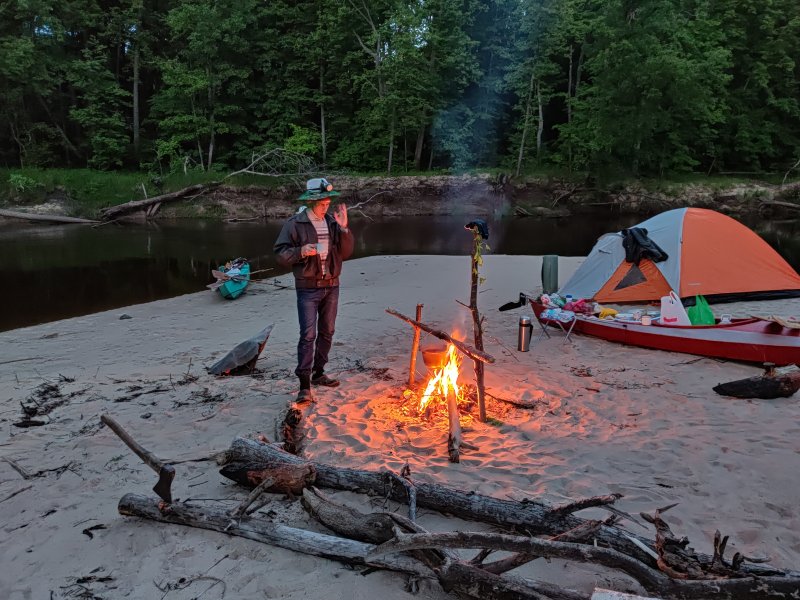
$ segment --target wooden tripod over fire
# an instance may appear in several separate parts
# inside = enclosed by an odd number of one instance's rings
[[[461,341],[455,339],[446,333],[430,326],[420,321],[422,305],[417,305],[417,320],[413,319],[402,314],[391,308],[387,308],[386,312],[412,325],[415,329],[411,355],[409,379],[409,386],[414,384],[416,357],[419,345],[420,329],[452,345],[459,351],[475,361],[477,372],[477,364],[482,367],[484,363],[495,363],[494,357]],[[455,396],[451,394],[448,398],[448,406],[449,426],[448,449],[449,458],[451,462],[460,462],[460,448],[467,445],[462,441],[458,410]],[[479,399],[483,399],[483,378],[479,377],[476,382],[479,387],[478,395]]]

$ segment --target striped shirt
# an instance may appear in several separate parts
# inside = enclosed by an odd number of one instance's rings
[[[327,267],[326,263],[328,254],[330,237],[328,225],[324,217],[319,220],[311,209],[307,209],[306,211],[309,219],[315,228],[318,238],[318,242],[317,251],[321,261],[322,277],[327,277]]]

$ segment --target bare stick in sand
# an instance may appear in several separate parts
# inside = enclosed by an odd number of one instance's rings
[[[415,377],[416,361],[420,338],[420,329],[415,326],[410,361],[408,386],[411,388],[415,382]],[[421,321],[422,315],[423,304],[416,304],[416,321]]]

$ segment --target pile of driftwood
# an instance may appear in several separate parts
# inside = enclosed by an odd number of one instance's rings
[[[619,495],[590,498],[555,508],[533,500],[515,501],[503,500],[434,484],[413,481],[408,471],[399,474],[350,469],[306,461],[281,449],[278,445],[236,437],[229,449],[212,457],[222,466],[221,475],[254,489],[233,511],[173,501],[169,487],[165,491],[164,463],[120,432],[128,445],[159,473],[158,499],[132,494],[124,495],[119,504],[120,514],[208,529],[354,565],[395,571],[409,575],[411,590],[423,579],[437,581],[442,588],[461,597],[487,599],[588,600],[588,595],[555,585],[512,575],[509,571],[539,558],[556,558],[597,564],[626,573],[650,593],[664,598],[749,599],[800,596],[800,572],[770,568],[738,553],[730,559],[724,556],[727,539],[717,533],[713,557],[693,552],[686,538],[677,539],[661,516],[669,507],[641,516],[656,527],[656,540],[639,537],[618,527],[615,514],[603,521],[586,520],[573,516],[576,511],[600,505],[619,515],[624,513],[610,506]],[[257,510],[266,503],[258,498],[266,491],[300,497],[306,510],[333,533],[325,534],[279,524],[256,515]],[[376,495],[408,505],[408,517],[388,512],[365,514],[328,500],[319,487]],[[417,506],[488,524],[508,533],[459,532],[429,533],[416,523]],[[462,558],[453,551],[457,548],[478,550],[470,561]],[[488,558],[495,550],[510,553],[490,562]]]

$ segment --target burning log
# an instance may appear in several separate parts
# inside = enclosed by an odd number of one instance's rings
[[[386,312],[436,337],[452,344],[460,351],[474,360],[480,361],[484,363],[495,363],[494,357],[463,342],[454,339],[446,333],[430,326],[410,318],[390,308],[386,308]]]

